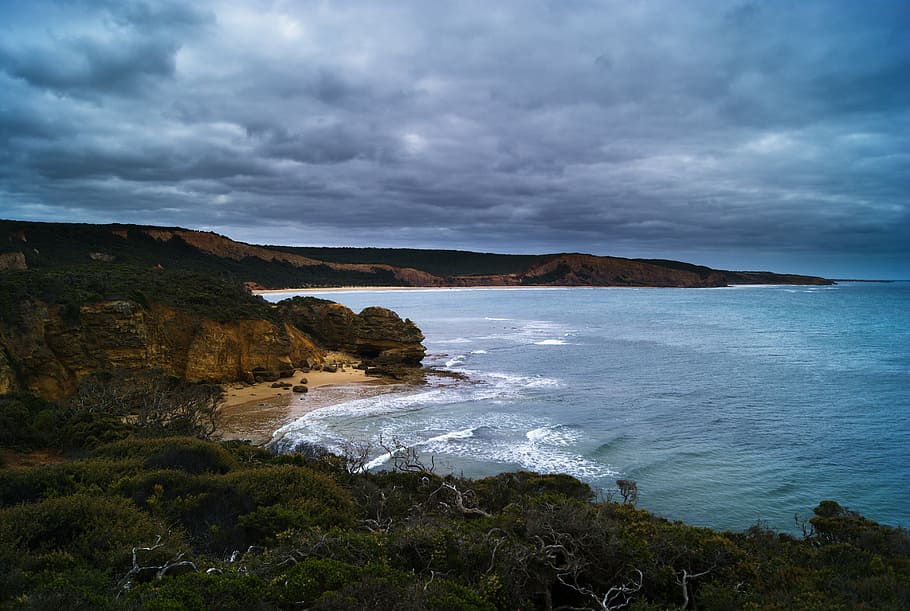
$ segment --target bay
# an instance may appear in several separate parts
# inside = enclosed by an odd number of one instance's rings
[[[377,468],[383,461],[378,440],[397,439],[436,461],[438,471],[477,477],[515,469],[570,473],[608,497],[618,477],[636,480],[640,493],[639,505],[662,516],[712,528],[743,530],[760,520],[774,529],[797,532],[794,516],[807,517],[821,499],[834,499],[876,521],[892,525],[910,525],[910,316],[910,283],[845,283],[830,287],[756,286],[715,289],[497,289],[365,290],[267,295],[273,301],[295,294],[316,294],[357,310],[379,304],[413,320],[424,332],[429,355],[425,363],[462,372],[469,380],[434,379],[425,387],[349,401],[312,412],[276,433],[277,446],[289,450],[303,440],[337,449],[346,439],[372,443]]]

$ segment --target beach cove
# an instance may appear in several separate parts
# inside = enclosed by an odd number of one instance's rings
[[[257,445],[264,445],[271,441],[275,431],[314,410],[357,399],[375,396],[391,392],[404,385],[388,379],[369,375],[362,369],[348,366],[333,372],[318,370],[303,371],[295,370],[293,376],[282,381],[289,384],[306,386],[307,392],[294,392],[291,387],[275,387],[275,382],[240,383],[224,384],[225,399],[221,409],[218,434],[222,440],[245,440]]]

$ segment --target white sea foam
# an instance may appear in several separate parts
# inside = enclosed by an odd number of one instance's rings
[[[513,466],[542,473],[565,473],[582,478],[597,478],[614,477],[618,474],[608,466],[594,462],[571,450],[580,437],[579,432],[564,426],[543,425],[525,433],[523,428],[527,419],[518,414],[490,413],[479,418],[472,427],[454,430],[427,438],[422,438],[412,433],[410,437],[400,439],[403,444],[421,453],[467,459]],[[385,453],[371,461],[366,467],[375,468],[385,465],[390,459],[389,453]],[[478,431],[484,431],[484,435],[478,435]],[[524,432],[525,440],[519,436]]]
[[[488,351],[486,350],[481,349],[477,350],[471,351],[471,354],[488,354]]]
[[[566,447],[578,442],[579,436],[577,432],[563,426],[545,426],[531,430],[526,433],[526,438],[533,443],[540,443]]]
[[[536,345],[542,346],[549,345],[566,345],[567,343],[566,341],[559,339],[547,339],[533,343]]]
[[[458,356],[453,357],[445,362],[445,367],[451,369],[455,368],[460,365],[464,364],[467,355],[456,355]]]
[[[475,428],[467,428],[461,430],[453,431],[439,435],[428,440],[427,443],[440,442],[446,442],[453,440],[467,439],[474,436]]]

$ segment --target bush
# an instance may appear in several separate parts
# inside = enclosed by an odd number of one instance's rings
[[[124,499],[77,494],[72,496],[50,499],[33,504],[21,505],[0,510],[0,543],[23,554],[42,556],[61,550],[93,567],[111,571],[127,571],[131,566],[131,550],[133,546],[150,546],[160,534],[164,537],[165,545],[153,554],[153,560],[163,561],[184,549],[177,538],[166,534],[168,529]]]
[[[80,492],[97,494],[108,489],[121,479],[131,476],[140,469],[139,461],[113,461],[105,459],[86,460],[24,469],[7,469],[0,472],[0,506],[6,506],[75,494]]]
[[[15,609],[56,609],[94,611],[113,608],[111,592],[112,586],[110,577],[101,571],[89,567],[81,566],[73,567],[71,561],[60,566],[40,571],[28,576],[27,581],[14,588],[6,589],[0,576],[0,602],[7,598],[15,600]]]
[[[59,431],[54,445],[65,451],[84,450],[91,450],[101,445],[114,442],[128,438],[133,434],[135,428],[126,423],[118,415],[98,412],[73,411],[60,418]]]
[[[349,494],[343,489],[328,475],[316,472],[306,467],[282,466],[263,467],[236,472],[224,476],[225,483],[239,492],[248,502],[251,508],[287,502],[300,499],[309,499],[321,503],[327,511],[335,515],[337,521],[329,525],[348,525],[352,518],[353,504]]]
[[[134,546],[150,547],[160,539],[161,546],[143,556],[143,561],[153,565],[161,565],[186,549],[178,537],[169,533],[167,528],[123,499],[78,494],[0,510],[0,563],[5,568],[0,573],[0,608],[16,600],[15,608],[75,608],[96,609],[112,606],[117,583],[128,574],[132,566],[132,550]]]
[[[26,393],[8,393],[0,396],[0,447],[22,450],[29,450],[51,446],[55,440],[56,421],[59,409],[54,404]]]
[[[128,606],[135,608],[139,608],[149,611],[155,610],[216,609],[223,611],[251,611],[274,608],[267,601],[268,594],[266,584],[253,575],[190,573],[139,586],[128,596]]]
[[[353,565],[335,560],[319,558],[309,558],[297,564],[290,571],[272,581],[278,586],[278,598],[281,603],[292,605],[298,605],[312,602],[319,598],[323,593],[342,589],[346,584],[354,581],[359,578],[361,569]]]
[[[588,502],[596,496],[590,486],[569,475],[561,474],[549,474],[543,475],[532,472],[520,471],[504,473],[472,482],[472,487],[484,506],[498,512],[511,503],[525,503],[544,494],[558,495],[567,498]]]
[[[166,469],[180,470],[190,473],[226,473],[237,467],[237,461],[229,451],[217,443],[204,441],[193,437],[169,437],[154,439],[132,439],[110,444],[97,448],[93,455],[114,458],[144,458],[143,467],[151,470]]]

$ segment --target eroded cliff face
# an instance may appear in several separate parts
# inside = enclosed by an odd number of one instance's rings
[[[322,366],[327,350],[346,352],[375,366],[418,367],[424,355],[423,335],[413,323],[384,308],[368,308],[358,315],[342,305],[321,300],[316,304],[291,299],[275,306],[276,320],[261,318],[220,322],[157,303],[146,306],[131,300],[100,301],[77,307],[50,306],[38,300],[21,301],[14,315],[8,311],[0,324],[0,393],[23,389],[54,401],[74,393],[80,381],[96,372],[118,369],[125,370],[157,369],[187,381],[217,383],[271,379],[289,376],[297,368]]]
[[[262,320],[241,320],[226,322],[195,318],[183,312],[156,304],[147,309],[127,299],[83,305],[77,312],[35,301],[20,304],[19,320],[14,324],[0,323],[0,393],[23,388],[48,399],[64,398],[73,392],[80,380],[95,372],[113,369],[160,369],[169,374],[189,381],[226,382],[289,375],[297,367],[319,365],[323,359],[323,351],[304,334],[286,324]]]
[[[337,303],[313,298],[294,298],[279,302],[278,308],[284,318],[298,328],[309,334],[316,342],[330,349],[350,353],[370,364],[385,366],[402,366],[407,367],[419,365],[425,354],[425,348],[421,343],[424,337],[418,327],[408,319],[403,320],[393,311],[379,307],[370,307],[357,314]]]
[[[27,269],[27,265],[25,257],[22,252],[15,251],[0,253],[0,271],[7,270],[22,270]]]

